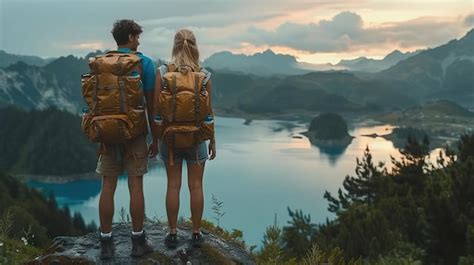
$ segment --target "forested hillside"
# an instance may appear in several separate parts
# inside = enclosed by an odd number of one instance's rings
[[[0,120],[2,124],[0,130],[0,168],[15,173],[42,174],[51,174],[55,175],[83,173],[94,171],[97,159],[96,146],[88,141],[83,134],[81,130],[80,117],[65,111],[54,109],[48,109],[40,111],[27,111],[12,107],[0,109]]]

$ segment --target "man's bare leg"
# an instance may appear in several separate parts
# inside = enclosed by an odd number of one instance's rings
[[[103,176],[102,181],[102,185],[99,203],[100,229],[102,233],[110,233],[112,229],[112,223],[114,212],[114,194],[116,189],[117,183],[117,176]]]
[[[130,211],[132,222],[132,228],[134,232],[139,232],[143,230],[144,214],[144,204],[143,181],[143,176],[128,176],[128,184],[130,196]]]

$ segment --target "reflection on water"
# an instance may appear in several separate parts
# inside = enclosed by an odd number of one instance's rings
[[[287,207],[298,209],[310,214],[313,222],[323,222],[327,218],[334,218],[327,210],[327,201],[322,197],[326,190],[335,193],[342,184],[343,178],[349,174],[354,174],[357,157],[361,157],[366,146],[370,148],[375,161],[383,161],[390,165],[390,155],[400,157],[399,153],[390,142],[380,137],[373,138],[359,136],[372,133],[387,134],[393,129],[389,126],[369,126],[352,129],[349,133],[355,137],[350,145],[343,150],[323,150],[311,145],[307,138],[292,138],[307,130],[305,126],[297,123],[290,127],[285,121],[283,130],[273,130],[283,125],[281,121],[255,120],[245,126],[243,119],[216,117],[217,159],[206,163],[204,182],[205,203],[204,218],[213,220],[211,198],[213,193],[218,199],[224,202],[223,209],[227,214],[221,219],[221,225],[228,229],[241,229],[244,233],[244,239],[250,244],[260,245],[266,227],[271,224],[276,213],[280,225],[285,225],[288,219]],[[31,186],[40,187],[46,191],[53,191],[58,197],[59,205],[69,204],[71,211],[80,211],[87,221],[93,220],[99,224],[97,209],[101,182],[88,180],[64,184],[29,183]],[[144,178],[144,187],[147,216],[166,220],[165,204],[166,180],[165,170],[162,164],[155,164]],[[121,177],[118,182],[115,199],[116,214],[121,207],[128,209],[129,197],[126,177]],[[187,189],[187,171],[183,168],[183,182],[182,186],[180,215],[188,218],[190,214],[189,205],[189,193]]]
[[[341,158],[345,151],[348,146],[349,145],[343,146],[344,145],[338,146],[332,146],[316,145],[319,149],[322,154],[326,155],[331,165],[335,166],[338,159]]]

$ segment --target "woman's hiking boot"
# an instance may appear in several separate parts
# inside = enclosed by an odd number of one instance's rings
[[[199,233],[192,233],[191,242],[192,242],[192,246],[195,247],[199,248],[204,242],[204,238],[202,232],[197,232]]]
[[[177,247],[178,246],[178,242],[177,233],[168,233],[166,237],[165,238],[165,245],[169,248],[173,249]]]
[[[139,235],[131,235],[132,245],[131,257],[140,257],[144,255],[148,254],[154,251],[152,246],[151,245],[148,241],[146,235],[144,230],[143,233]]]

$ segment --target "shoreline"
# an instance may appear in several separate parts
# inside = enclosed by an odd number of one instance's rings
[[[219,117],[232,118],[239,118],[244,120],[249,123],[253,120],[272,120],[291,121],[299,123],[309,123],[315,117],[325,112],[320,112],[300,110],[296,111],[292,113],[251,113],[235,110],[228,110],[216,108],[215,111],[215,116]],[[359,126],[361,124],[371,125],[375,125],[386,124],[372,118],[373,113],[362,113],[340,112],[334,112],[343,116],[346,120],[350,122],[350,125],[355,125]]]
[[[58,175],[46,174],[35,174],[15,173],[11,174],[22,181],[36,181],[44,183],[57,184],[63,184],[81,180],[99,180],[102,178],[95,172],[89,172],[85,173],[65,174]]]
[[[255,114],[238,111],[232,111],[220,109],[216,109],[215,114],[216,117],[232,118],[242,119],[244,124],[249,125],[251,124],[252,120],[276,120],[292,122],[301,124],[304,123],[309,124],[314,117],[321,113],[303,111],[299,111],[295,113],[265,114]],[[101,180],[102,177],[95,172],[88,172],[84,173],[63,174],[59,175],[45,174],[11,173],[14,176],[22,181],[35,181],[54,184],[61,184],[84,180]],[[365,126],[374,126],[386,124],[389,124],[396,127],[403,126],[403,124],[395,124],[376,119],[368,113],[363,114],[341,113],[348,122],[349,129]],[[441,139],[437,139],[436,143],[431,143],[432,147],[437,148],[450,143],[451,137],[441,137],[438,134],[436,138],[442,138],[446,141],[441,143]],[[369,134],[360,136],[365,137],[381,137],[392,142],[398,139],[390,139],[395,136],[393,134],[383,135]],[[329,142],[337,145],[350,143],[355,136],[351,136],[350,139],[343,139]],[[319,141],[314,142],[311,136],[307,134],[307,130],[299,133],[308,138],[311,142],[324,145],[325,141]],[[161,164],[153,159],[148,162],[151,165]]]

